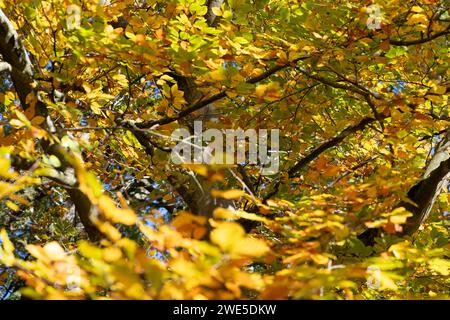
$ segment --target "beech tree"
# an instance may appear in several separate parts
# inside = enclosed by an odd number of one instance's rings
[[[447,182],[450,176],[449,60],[450,6],[446,0],[399,1],[187,0],[144,1],[0,0],[0,293],[3,299],[98,299],[348,299],[449,298],[449,201]],[[278,171],[264,174],[264,162],[241,161],[226,165],[219,161],[175,164],[170,157],[179,142],[171,134],[183,128],[194,135],[195,121],[201,121],[204,130],[279,130]],[[236,156],[223,150],[215,158]],[[247,157],[254,143],[247,136]]]

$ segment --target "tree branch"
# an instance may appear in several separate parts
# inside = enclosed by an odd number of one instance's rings
[[[403,230],[400,235],[405,234],[409,235],[414,233],[427,218],[429,215],[437,197],[446,185],[450,176],[450,141],[448,133],[446,137],[437,147],[434,155],[426,169],[423,178],[408,191],[407,195],[408,201],[402,201],[397,204],[396,208],[403,207],[414,215],[408,218]],[[381,230],[377,228],[367,230],[357,237],[366,245],[372,246],[375,242],[375,238],[381,234]]]
[[[33,94],[38,97],[36,113],[48,117],[47,107],[41,100],[33,88],[33,68],[26,50],[13,26],[0,8],[0,53],[5,61],[10,67],[10,71],[14,86],[17,93],[23,109],[28,109],[27,98],[28,94]],[[87,196],[75,186],[66,189],[76,207],[77,212],[90,239],[93,241],[99,240],[102,236],[100,232],[90,220],[91,215],[94,209]],[[59,169],[64,176],[68,167],[63,152],[59,149],[63,147],[56,145],[49,145],[48,141],[41,140],[45,152],[56,155],[64,165]],[[77,180],[73,175],[73,180]]]
[[[363,130],[368,124],[372,123],[377,120],[371,117],[367,117],[362,119],[358,124],[348,127],[342,131],[336,136],[315,148],[308,155],[304,157],[295,164],[288,172],[290,178],[295,176],[299,171],[325,151],[337,145],[343,141],[347,136],[353,133]]]
[[[445,30],[441,31],[422,39],[410,40],[397,40],[389,39],[389,43],[392,45],[397,46],[408,46],[426,43],[435,39],[442,36],[449,35],[450,33],[450,24]]]
[[[155,125],[162,125],[174,122],[200,109],[225,97],[226,97],[226,90],[224,90],[206,99],[198,101],[185,109],[179,112],[176,116],[172,117],[168,117],[160,119],[145,121],[147,122],[136,123],[137,128],[149,128]],[[257,83],[269,77],[279,71],[289,66],[293,65],[299,61],[304,60],[311,57],[313,55],[308,55],[296,59],[287,63],[280,65],[275,66],[269,69],[260,75],[247,80],[246,83],[253,84]]]

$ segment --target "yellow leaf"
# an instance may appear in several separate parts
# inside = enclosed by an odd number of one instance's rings
[[[322,265],[327,265],[329,261],[329,258],[324,255],[318,254],[315,254],[311,255],[312,260],[317,264]]]
[[[232,210],[227,209],[225,208],[219,207],[215,209],[213,213],[214,218],[219,219],[234,219],[235,217],[235,216]]]
[[[31,92],[26,97],[26,103],[28,106],[27,110],[31,108],[32,109],[34,109],[37,101],[37,98],[35,94]],[[33,114],[30,114],[30,119],[32,118]]]
[[[283,263],[288,264],[298,260],[303,260],[308,257],[308,252],[304,250],[301,251],[291,256],[287,257],[283,259]]]
[[[64,250],[58,243],[53,241],[54,242],[47,243],[43,248],[44,251],[47,256],[48,257],[52,260],[54,261],[57,260],[63,260],[65,256],[65,254]]]
[[[31,120],[31,124],[36,126],[42,124],[45,120],[45,118],[41,116],[37,116],[35,117]]]
[[[4,250],[7,254],[12,254],[14,250],[14,247],[12,243],[9,239],[9,238],[5,229],[2,229],[0,232],[0,238],[2,242],[2,246]]]
[[[174,82],[174,79],[170,76],[166,74],[164,74],[158,79],[171,82]]]
[[[249,238],[245,238],[236,243],[236,245],[232,253],[233,253],[238,256],[243,256],[256,257],[261,256],[268,252],[269,250],[268,246],[261,240],[257,239]]]
[[[365,225],[369,228],[375,228],[385,225],[388,221],[385,219],[381,219],[383,220],[373,221],[369,221],[365,222]]]
[[[132,225],[137,222],[137,217],[135,213],[130,209],[126,209],[118,208],[112,199],[107,196],[103,195],[99,200],[98,206],[104,215],[114,223],[121,223],[127,225]]]
[[[407,219],[407,218],[412,216],[412,214],[403,207],[400,207],[395,209],[387,215],[389,215],[389,221],[394,224],[402,224],[406,223]]]
[[[50,157],[48,159],[49,162],[53,167],[58,168],[61,166],[61,163],[59,159],[54,155],[50,155]]]
[[[193,171],[198,174],[206,177],[208,174],[208,166],[200,164],[182,164],[182,167],[186,168]]]
[[[10,125],[18,129],[19,128],[23,127],[26,125],[23,122],[17,119],[11,119],[10,121]]]
[[[172,97],[182,97],[184,94],[184,92],[179,90],[177,84],[174,84],[170,89],[170,90]]]
[[[266,89],[266,85],[265,85],[261,84],[263,85],[258,85],[255,90],[255,93],[258,98],[262,98],[264,96]]]
[[[435,85],[437,86],[433,86],[432,91],[434,93],[442,95],[446,93],[447,89],[447,87],[445,86],[439,86]]]
[[[218,245],[221,250],[229,253],[232,258],[239,258],[243,256],[252,257],[260,256],[268,252],[269,250],[268,246],[261,240],[247,237],[243,228],[238,223],[230,222],[224,222],[220,223],[216,223],[216,228],[211,233],[211,241],[217,245]]]
[[[404,224],[406,222],[407,218],[407,216],[391,216],[389,219],[390,222],[394,224]]]
[[[203,237],[207,232],[207,228],[204,226],[207,220],[207,218],[203,216],[199,216],[193,215],[187,212],[182,212],[176,216],[172,222],[172,226],[174,226],[177,230],[181,234],[185,237],[191,237],[195,239],[199,239]]]
[[[190,224],[195,223],[200,225],[204,225],[206,222],[207,218],[203,216],[199,216],[191,214],[187,212],[181,212],[173,219],[172,224],[175,228],[179,228],[186,224]]]
[[[85,193],[92,196],[93,197],[100,197],[102,193],[102,184],[98,181],[96,177],[92,172],[88,172],[80,170],[79,173],[80,189]]]
[[[21,204],[25,205],[29,205],[31,204],[30,201],[29,201],[23,197],[19,195],[16,194],[13,194],[9,195],[9,197],[10,199],[15,201]]]
[[[111,240],[116,242],[120,240],[121,238],[122,237],[120,232],[114,226],[107,222],[102,222],[98,220],[94,220],[95,225],[96,225],[101,232],[108,236]]]
[[[0,175],[1,177],[10,178],[12,174],[12,172],[10,172],[10,167],[11,163],[10,159],[2,157],[0,157]]]
[[[90,84],[86,82],[85,81],[82,85],[82,86],[86,93],[90,93],[92,90],[92,88]]]
[[[411,9],[412,12],[419,13],[424,11],[421,7],[417,6],[413,6]]]
[[[223,191],[219,190],[211,190],[211,195],[214,197],[218,198],[222,198],[230,200],[235,200],[239,199],[246,194],[243,190],[232,189],[230,190]]]
[[[384,272],[380,272],[379,275],[380,286],[379,290],[397,290],[398,287],[397,286],[393,279],[390,278],[388,274]]]
[[[204,276],[196,267],[194,263],[184,260],[175,260],[171,265],[171,269],[176,273],[186,278],[187,279],[198,279],[203,277]]]
[[[436,95],[427,95],[426,98],[431,101],[438,104],[443,102],[443,100],[442,96]]]
[[[450,261],[448,260],[438,258],[434,258],[429,261],[428,262],[430,269],[444,276],[449,276],[450,274]]]
[[[113,262],[119,260],[122,256],[122,252],[119,248],[113,247],[107,247],[109,248],[105,248],[102,253],[103,259],[108,262]]]
[[[220,69],[213,71],[210,73],[210,77],[214,80],[218,81],[222,81],[227,79],[227,77],[223,69]]]
[[[18,118],[20,120],[24,123],[28,125],[30,125],[31,124],[28,118],[21,112],[17,110],[15,111]]]
[[[263,99],[269,101],[275,101],[279,99],[281,95],[280,90],[280,86],[278,82],[270,82],[272,83],[258,85],[255,90],[255,94],[259,99]]]
[[[426,24],[428,21],[428,19],[426,15],[422,14],[413,14],[408,20],[408,24],[412,25],[417,24]]]
[[[78,248],[80,253],[85,257],[87,258],[91,258],[97,260],[101,258],[103,254],[101,249],[91,244],[88,241],[82,240],[78,243]]]
[[[9,200],[7,201],[6,202],[6,206],[12,210],[15,211],[19,211],[19,209],[20,209],[18,205],[13,202]]]
[[[215,218],[222,219],[237,219],[241,218],[249,220],[263,222],[268,224],[269,220],[263,217],[257,215],[253,213],[249,213],[242,210],[232,210],[220,207],[219,207],[214,210],[213,215]]]
[[[403,241],[390,246],[389,251],[390,252],[392,252],[396,258],[401,259],[405,258],[408,253],[411,254],[417,252],[417,250],[416,249],[411,247],[409,242],[407,241]]]
[[[222,14],[222,11],[220,7],[214,7],[213,6],[212,11],[214,14],[214,15],[218,16],[222,16],[223,12]]]
[[[238,241],[245,236],[245,232],[243,228],[239,224],[230,222],[223,222],[218,225],[218,227],[211,232],[211,241],[216,244],[224,251],[231,251],[235,246],[237,241]]]
[[[231,98],[235,98],[238,94],[237,92],[233,91],[229,91],[231,90],[227,91],[226,92],[227,97]]]

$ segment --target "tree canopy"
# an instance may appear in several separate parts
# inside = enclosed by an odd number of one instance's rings
[[[449,2],[445,0],[398,1],[256,0],[22,0],[0,0],[0,296],[4,299],[232,299],[361,299],[450,298],[449,196],[446,182],[450,176],[449,43],[450,27]],[[176,129],[193,130],[194,122],[202,120],[203,130],[279,129],[279,169],[271,174],[262,174],[263,163],[174,163],[170,157],[178,142],[170,137]]]

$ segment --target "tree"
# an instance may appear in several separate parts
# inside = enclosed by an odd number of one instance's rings
[[[289,0],[43,1],[0,1],[0,15],[0,179],[1,216],[0,281],[3,298],[15,298],[22,295],[34,298],[192,299],[289,298],[367,299],[448,297],[449,282],[448,207],[447,182],[450,170],[449,148],[448,63],[449,7],[447,1],[293,1]],[[171,158],[179,143],[171,134],[183,128],[193,136],[198,122],[217,133],[238,129],[279,129],[279,169],[264,175],[264,163],[243,161],[221,165],[222,153],[214,152],[215,163],[175,163]],[[247,159],[255,141],[247,136]]]

